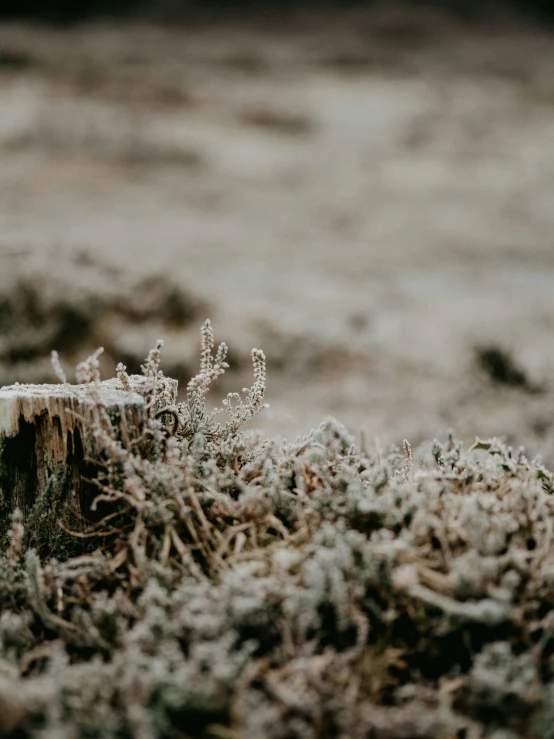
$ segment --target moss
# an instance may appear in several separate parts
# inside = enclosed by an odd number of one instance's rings
[[[25,523],[25,543],[27,547],[35,549],[40,556],[45,559],[52,557],[64,561],[82,552],[82,544],[77,537],[68,532],[80,530],[81,526],[77,513],[71,505],[71,481],[63,467],[59,465],[50,476],[45,486],[37,491],[36,497]]]

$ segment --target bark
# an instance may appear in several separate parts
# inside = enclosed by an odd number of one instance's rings
[[[145,377],[131,376],[131,391],[124,390],[118,378],[102,382],[98,387],[91,385],[16,385],[0,388],[0,498],[2,518],[0,526],[4,533],[9,525],[10,514],[18,508],[26,521],[40,492],[45,490],[55,474],[58,490],[63,489],[68,505],[83,518],[90,518],[90,504],[99,491],[89,480],[96,474],[93,461],[99,446],[90,430],[99,402],[108,413],[119,438],[125,441],[140,436],[147,418],[145,395],[148,387]],[[177,385],[174,381],[172,401],[176,399]]]

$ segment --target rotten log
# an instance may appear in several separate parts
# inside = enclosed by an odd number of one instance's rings
[[[130,376],[130,390],[125,390],[117,378],[102,382],[98,385],[14,385],[0,388],[0,542],[11,525],[11,514],[18,508],[26,522],[39,494],[44,491],[55,474],[58,489],[63,489],[68,509],[76,511],[80,520],[89,520],[91,516],[91,503],[100,491],[89,480],[95,476],[94,459],[99,450],[90,430],[99,401],[108,414],[118,437],[124,441],[139,437],[147,420],[147,402],[145,398],[151,385],[144,376]],[[177,393],[177,381],[170,381],[171,402],[175,402]]]

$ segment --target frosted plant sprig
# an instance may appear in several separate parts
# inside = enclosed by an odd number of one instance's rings
[[[225,427],[227,434],[235,432],[240,426],[263,410],[269,407],[269,404],[263,403],[266,390],[266,360],[264,351],[254,348],[251,353],[255,380],[253,384],[250,388],[243,388],[243,392],[246,396],[245,400],[237,393],[229,393],[223,403],[226,414],[232,419],[226,423]]]
[[[212,353],[215,343],[213,329],[211,325],[211,321],[207,318],[201,330],[201,372],[208,376],[211,372],[212,368]]]
[[[58,353],[55,349],[51,353],[51,361],[53,369],[57,377],[62,384],[66,384],[67,380],[66,376],[61,364]]]
[[[161,355],[161,349],[164,343],[162,339],[158,339],[154,348],[149,352],[144,365],[140,365],[144,376],[154,379],[157,379]]]
[[[212,382],[222,375],[229,366],[226,360],[228,349],[226,342],[220,344],[214,356],[213,351],[215,344],[211,322],[207,319],[201,330],[201,353],[200,372],[188,382],[186,403],[180,405],[178,409],[181,435],[190,438],[199,433],[203,434],[211,443],[218,439],[224,441],[237,432],[240,426],[268,406],[263,401],[266,389],[266,362],[264,352],[254,348],[251,353],[254,373],[254,382],[252,386],[243,390],[247,398],[242,398],[239,393],[229,393],[222,403],[222,409],[217,408],[209,413],[206,412],[205,397],[209,390]],[[215,419],[223,409],[230,419],[226,424],[217,423]]]
[[[256,413],[260,411],[265,407],[263,401],[266,389],[266,359],[263,351],[254,348],[251,353],[253,363],[255,382],[249,391],[248,400],[252,408],[256,409]]]
[[[155,418],[160,410],[162,408],[172,404],[174,394],[171,386],[173,381],[169,378],[165,377],[163,373],[159,368],[161,356],[161,349],[165,343],[159,338],[155,346],[149,353],[141,369],[144,376],[148,381],[148,388],[144,394],[146,399],[150,418]],[[118,371],[118,376],[125,387],[125,376]],[[124,374],[126,368],[121,365]]]
[[[131,390],[130,378],[126,370],[127,370],[126,366],[119,362],[116,368],[116,375],[118,379],[119,379],[123,386],[124,390],[129,391]]]
[[[211,321],[207,318],[201,330],[201,355],[200,372],[189,381],[187,388],[188,393],[195,393],[203,396],[208,392],[210,384],[226,371],[229,366],[225,360],[228,349],[224,341],[219,346],[214,360],[212,353],[215,345],[213,330],[211,325]]]
[[[98,385],[101,382],[99,356],[103,353],[104,348],[100,347],[86,359],[77,365],[76,374],[77,383],[80,384],[94,383]]]
[[[228,349],[226,342],[221,342],[218,348],[215,359],[215,365],[218,366],[228,367],[228,365],[225,361],[227,355]]]
[[[201,333],[200,372],[187,384],[186,399],[175,406],[175,392],[174,381],[166,377],[159,368],[163,341],[159,340],[150,352],[141,368],[147,383],[142,385],[141,392],[145,398],[149,424],[146,434],[150,438],[161,438],[174,437],[177,444],[179,439],[190,442],[196,439],[196,444],[205,445],[204,452],[219,454],[230,440],[237,438],[237,432],[243,424],[269,406],[264,403],[266,388],[266,359],[262,350],[254,348],[251,353],[254,381],[251,387],[243,389],[243,394],[229,393],[222,403],[222,407],[207,411],[206,406],[206,396],[213,382],[224,373],[229,366],[226,360],[228,349],[226,342],[221,342],[214,354],[215,342],[211,323],[208,319],[202,326]],[[77,379],[80,384],[92,383],[98,386],[100,382],[99,357],[103,349],[100,348],[77,367]],[[113,431],[98,392],[96,413],[98,417],[91,432],[106,445],[112,444]],[[124,363],[119,363],[116,368],[116,375],[124,390],[133,390],[132,380]],[[224,410],[227,416],[226,424],[218,422],[217,417]]]

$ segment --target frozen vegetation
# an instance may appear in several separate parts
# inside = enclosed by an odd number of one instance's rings
[[[0,732],[2,736],[49,739],[53,737],[192,737],[273,739],[323,737],[514,739],[554,737],[554,552],[553,477],[540,463],[496,441],[478,441],[468,450],[451,437],[412,448],[370,449],[333,419],[294,442],[265,439],[241,426],[265,408],[265,357],[253,349],[254,383],[241,393],[226,395],[219,413],[206,410],[206,396],[212,384],[227,368],[225,343],[216,350],[210,322],[203,326],[200,372],[189,382],[183,402],[172,406],[168,381],[159,369],[161,344],[151,351],[142,369],[147,382],[148,421],[134,436],[123,441],[100,399],[88,432],[100,451],[90,463],[98,493],[88,521],[78,520],[64,503],[61,469],[53,475],[24,522],[19,511],[10,512],[10,483],[4,474],[1,491],[4,524],[0,570]],[[99,388],[98,353],[78,367],[78,381]],[[116,373],[123,390],[133,381],[121,364]]]
[[[551,33],[521,19],[463,23],[432,9],[408,13],[398,3],[318,16],[303,13],[292,22],[121,27],[103,22],[60,29],[4,23],[0,26],[0,385],[59,382],[57,400],[71,391],[65,376],[78,363],[79,392],[93,400],[84,438],[87,454],[71,471],[89,497],[87,516],[67,504],[73,478],[61,464],[34,491],[26,510],[16,511],[12,467],[0,464],[0,737],[23,739],[554,739],[554,559],[553,546],[554,390],[553,110],[554,52]],[[103,395],[100,373],[120,395],[142,387],[146,414],[129,436],[124,435]],[[217,347],[207,324],[198,368],[198,327],[208,314],[231,348]],[[167,341],[143,360],[159,335]]]

